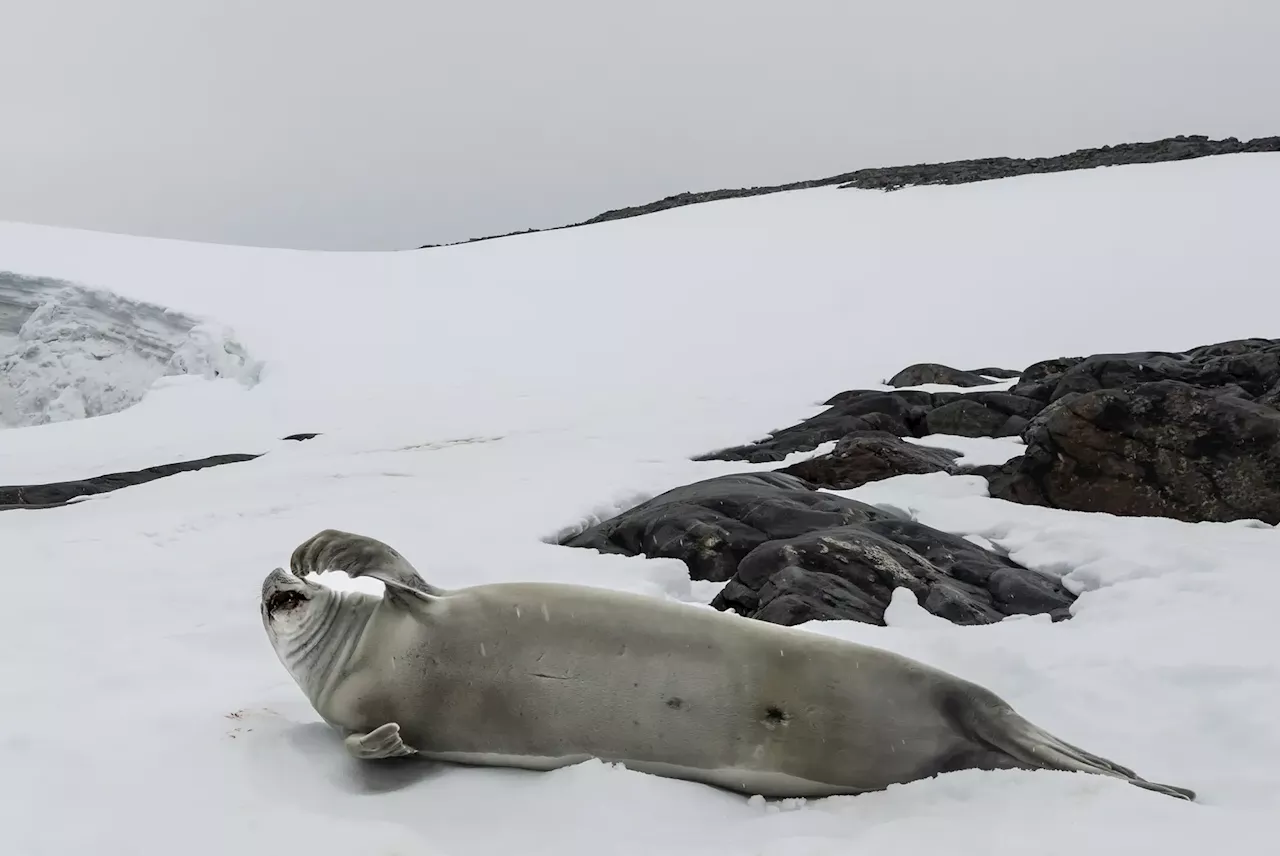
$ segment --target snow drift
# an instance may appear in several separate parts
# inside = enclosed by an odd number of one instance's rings
[[[156,304],[124,298],[110,292],[45,277],[23,276],[0,271],[0,425],[23,426],[91,417],[117,412],[137,403],[159,377],[171,374],[191,374],[207,378],[228,377],[253,386],[262,367],[248,355],[231,330]]]
[[[692,584],[681,562],[604,555],[547,544],[547,536],[692,480],[767,467],[691,459],[812,415],[835,391],[868,387],[914,362],[1021,367],[1048,356],[1194,345],[1261,334],[1280,308],[1272,208],[1280,193],[1280,154],[1245,155],[880,193],[825,188],[680,208],[647,217],[421,252],[335,255],[219,247],[10,225],[0,227],[0,269],[70,281],[115,296],[94,323],[140,310],[126,339],[168,342],[153,356],[141,345],[113,345],[162,372],[134,405],[101,416],[12,429],[0,434],[0,468],[9,483],[54,481],[225,452],[269,452],[247,463],[177,475],[55,509],[0,512],[9,612],[0,633],[0,850],[21,856],[264,853],[599,854],[843,854],[887,850],[906,856],[1020,854],[1271,853],[1280,801],[1280,677],[1273,598],[1277,529],[1079,514],[995,501],[976,476],[910,476],[865,486],[850,495],[900,508],[929,525],[1005,549],[1019,563],[1062,576],[1081,596],[1067,622],[1020,618],[962,628],[934,618],[898,593],[881,626],[840,622],[807,627],[905,653],[985,684],[1046,729],[1143,772],[1199,791],[1191,805],[1097,777],[1060,773],[963,772],[855,798],[767,804],[594,762],[547,774],[443,766],[361,767],[350,761],[271,654],[257,615],[260,582],[303,539],[331,525],[387,540],[444,588],[498,580],[565,580],[705,604],[714,592]],[[260,371],[257,384],[203,374],[163,376],[193,329],[165,312],[228,326]],[[221,366],[221,334],[210,334],[196,354],[185,366]],[[88,374],[53,359],[49,376]],[[297,431],[321,432],[303,444],[275,440]],[[963,451],[996,460],[1005,451],[973,445]]]

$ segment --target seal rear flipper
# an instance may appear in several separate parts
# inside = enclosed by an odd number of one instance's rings
[[[1122,779],[1138,787],[1193,802],[1197,794],[1192,790],[1148,781],[1138,776],[1134,771],[1068,743],[1039,728],[1001,702],[990,702],[970,696],[959,703],[959,719],[970,735],[993,748],[1008,755],[1025,768],[1091,773]]]
[[[342,571],[352,577],[366,576],[384,582],[389,597],[399,596],[426,600],[443,592],[424,581],[412,565],[389,545],[370,537],[333,529],[325,529],[300,544],[292,553],[290,563],[292,573],[300,578],[311,573],[322,573],[329,570]]]
[[[416,750],[406,745],[402,740],[398,723],[391,722],[380,726],[365,734],[349,733],[344,739],[344,746],[350,755],[359,760],[375,760],[407,756],[416,754]]]

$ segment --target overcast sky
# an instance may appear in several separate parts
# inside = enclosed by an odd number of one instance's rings
[[[1275,0],[878,0],[644,0],[523,0],[508,2],[409,0],[4,0],[0,10],[0,219],[217,242],[323,249],[394,249],[580,220],[605,210],[685,191],[814,178],[869,166],[997,155],[1049,155],[1079,147],[1190,133],[1245,137],[1280,134],[1280,3]]]

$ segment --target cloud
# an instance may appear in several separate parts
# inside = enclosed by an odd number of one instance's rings
[[[1087,0],[1065,5],[1008,0],[934,1],[871,4],[832,0],[711,0],[620,4],[567,0],[504,4],[375,0],[356,4],[231,0],[48,1],[9,12],[1,54],[0,219],[198,240],[321,249],[394,249],[573,221],[681,191],[784,182],[874,166],[964,157],[1049,155],[1080,147],[1190,133],[1246,137],[1280,133],[1280,103],[1272,96],[1280,71],[1280,7],[1254,0],[1228,0],[1208,6],[1186,0]]]

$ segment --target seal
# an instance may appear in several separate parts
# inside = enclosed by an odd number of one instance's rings
[[[687,605],[586,586],[543,583],[501,583],[446,590],[428,584],[399,552],[374,538],[329,529],[297,546],[287,571],[277,567],[263,580],[261,618],[277,656],[322,718],[341,733],[350,755],[367,760],[415,755],[439,761],[545,771],[595,758],[644,772],[771,798],[858,794],[964,769],[1041,769],[1101,774],[1177,798],[1194,800],[1194,791],[1143,780],[1131,770],[1065,742],[1030,723],[990,690],[902,655],[810,632]],[[336,590],[306,578],[329,570],[382,581],[383,594]]]

